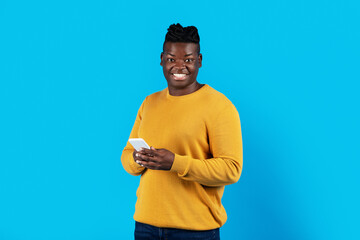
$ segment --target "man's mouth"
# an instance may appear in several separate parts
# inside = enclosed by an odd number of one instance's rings
[[[173,75],[175,80],[184,80],[187,76],[187,74],[174,74],[176,73],[172,74]]]

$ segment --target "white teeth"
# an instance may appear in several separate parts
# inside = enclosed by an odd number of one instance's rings
[[[176,77],[185,77],[187,75],[185,74],[172,74]]]

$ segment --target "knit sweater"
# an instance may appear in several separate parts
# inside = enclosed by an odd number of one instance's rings
[[[221,227],[225,222],[227,218],[226,212],[221,202],[224,186],[238,181],[242,170],[242,141],[239,115],[235,107],[228,98],[208,85],[205,85],[198,90],[188,95],[174,96],[169,94],[168,88],[150,95],[145,98],[139,110],[129,138],[143,138],[150,146],[167,149],[175,154],[173,165],[169,171],[145,169],[135,162],[132,155],[134,150],[129,142],[124,149],[121,158],[124,169],[129,173],[136,176],[141,175],[139,186],[136,193],[137,197],[134,217],[136,221],[159,227],[177,228],[192,230],[207,230]]]

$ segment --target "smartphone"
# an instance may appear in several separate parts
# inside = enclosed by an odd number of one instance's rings
[[[131,138],[128,140],[135,149],[136,151],[140,151],[140,148],[143,148],[150,149],[149,145],[146,143],[144,139],[140,138]]]

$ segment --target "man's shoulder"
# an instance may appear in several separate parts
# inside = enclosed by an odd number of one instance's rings
[[[209,109],[208,113],[208,117],[218,119],[217,115],[218,116],[221,115],[226,116],[230,118],[235,118],[239,116],[239,114],[236,107],[230,99],[223,93],[217,90],[212,87],[209,87],[206,102],[207,109]]]
[[[165,97],[166,97],[166,87],[165,89],[155,92],[147,96],[146,96],[145,100],[147,101],[151,101]]]
[[[207,101],[217,103],[227,104],[225,105],[231,104],[232,106],[232,103],[229,98],[225,96],[225,94],[214,88],[208,85],[207,86],[207,93],[206,95]]]

